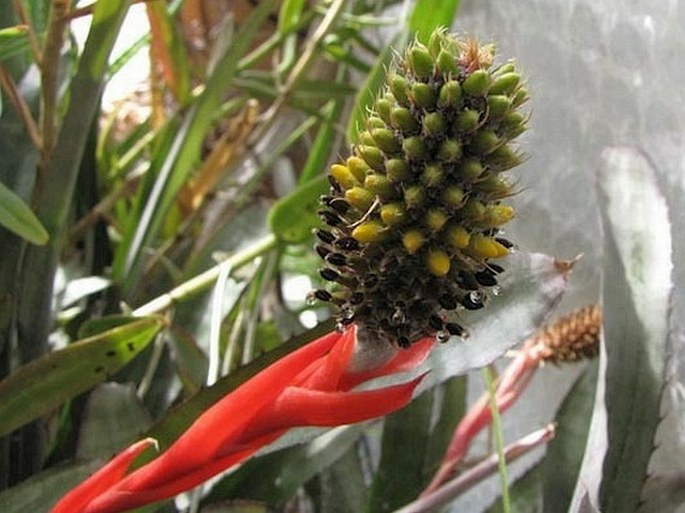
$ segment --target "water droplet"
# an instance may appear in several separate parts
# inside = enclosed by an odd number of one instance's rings
[[[404,312],[401,308],[397,307],[396,307],[394,312],[392,315],[391,320],[394,325],[401,325],[405,323],[406,321],[406,316]]]
[[[308,306],[312,306],[316,304],[317,303],[317,299],[314,291],[308,293],[306,297],[305,302]]]
[[[466,330],[464,330],[460,336],[460,337],[463,341],[467,340],[470,336],[470,332]]]
[[[435,337],[437,342],[441,343],[445,343],[446,342],[450,339],[450,334],[448,331],[444,330],[440,330],[436,333]]]
[[[471,302],[478,304],[478,303],[482,303],[484,299],[484,295],[482,291],[478,290],[475,290],[468,293]]]
[[[494,296],[500,296],[502,295],[503,291],[502,287],[498,285],[492,288],[491,291]]]

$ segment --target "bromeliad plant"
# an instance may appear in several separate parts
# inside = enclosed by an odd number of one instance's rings
[[[115,513],[172,497],[244,460],[294,427],[343,425],[385,415],[407,404],[422,377],[398,385],[358,392],[350,390],[371,379],[416,368],[426,358],[435,338],[445,343],[451,334],[465,336],[465,329],[454,320],[462,311],[482,308],[487,298],[486,289],[497,286],[496,276],[505,270],[489,260],[505,256],[512,244],[499,237],[499,228],[513,216],[513,208],[500,203],[513,192],[503,173],[522,161],[509,142],[525,130],[525,116],[516,110],[528,97],[512,64],[493,66],[493,48],[436,31],[426,46],[414,42],[388,75],[388,88],[380,94],[348,161],[331,167],[331,193],[323,198],[322,217],[330,228],[318,230],[317,251],[329,265],[320,271],[322,278],[339,283],[341,290],[315,290],[314,296],[339,305],[338,330],[315,341],[270,366],[204,412],[171,447],[153,461],[127,474],[127,467],[150,444],[139,441],[59,501],[52,513]]]

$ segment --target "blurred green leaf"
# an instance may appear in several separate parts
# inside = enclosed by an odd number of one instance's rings
[[[284,0],[281,6],[278,21],[278,29],[283,35],[287,34],[296,28],[300,21],[305,3],[305,0]]]
[[[28,28],[26,25],[19,25],[0,29],[0,61],[6,60],[25,51],[29,47]]]
[[[316,213],[319,208],[319,197],[328,190],[328,182],[327,177],[322,175],[315,178],[297,188],[294,192],[278,201],[271,210],[269,218],[269,224],[274,234],[280,239],[289,243],[299,243],[310,237],[312,228],[321,223]]]
[[[23,200],[1,182],[0,183],[0,224],[16,234],[34,244],[41,245],[46,244],[49,239],[49,235],[36,216]]]
[[[604,397],[608,418],[607,428],[608,446],[604,461],[600,493],[601,510],[607,513],[635,511],[640,503],[641,491],[647,475],[648,464],[655,445],[655,435],[660,419],[660,404],[666,376],[666,360],[673,342],[669,338],[669,310],[672,285],[671,237],[669,216],[665,199],[658,185],[655,171],[646,156],[632,147],[614,147],[602,152],[598,181],[602,224],[604,233],[603,282],[602,300],[606,359],[606,389]]]
[[[369,495],[366,509],[367,513],[380,513],[393,511],[416,498],[424,486],[424,477],[425,454],[429,439],[433,407],[433,397],[431,393],[424,393],[400,411],[388,415],[384,421],[380,460]]]
[[[545,511],[552,513],[559,511],[567,511],[571,502],[581,466],[595,400],[595,394],[598,372],[598,360],[591,362],[569,392],[557,412],[555,420],[557,426],[555,438],[548,444],[545,458],[543,464],[543,487]]]
[[[233,499],[242,499],[261,500],[273,505],[282,504],[292,497],[296,491],[319,472],[339,459],[354,443],[362,433],[362,427],[358,425],[335,428],[306,444],[299,445],[280,450],[249,460],[238,469],[215,485],[205,501],[208,503]]]
[[[20,368],[0,383],[0,435],[6,434],[26,423],[51,411],[67,400],[91,388],[121,368],[138,354],[154,337],[165,324],[163,317],[150,317],[140,319],[89,338],[76,342],[65,348],[51,353]]]
[[[439,27],[451,27],[459,7],[460,0],[442,0],[438,2],[431,0],[417,0],[409,18],[409,28],[422,43],[426,44],[432,32]]]
[[[511,498],[511,511],[518,513],[542,513],[543,509],[542,500],[542,486],[541,481],[544,477],[544,471],[539,463],[510,485],[509,490]],[[484,513],[504,513],[502,502],[499,498]],[[567,511],[563,508],[554,506],[550,511],[557,513]]]
[[[331,154],[336,135],[335,124],[339,122],[344,106],[344,100],[338,99],[328,104],[322,111],[327,112],[329,106],[331,112],[327,122],[323,123],[320,128],[308,155],[307,160],[301,172],[299,179],[299,184],[301,185],[306,183],[317,176],[326,174],[327,171],[325,167]]]
[[[427,484],[440,466],[454,434],[455,429],[466,411],[466,399],[468,380],[466,376],[457,376],[448,380],[433,391],[439,417],[431,431],[431,435],[427,445],[424,467],[425,484]]]
[[[47,512],[67,490],[72,488],[85,479],[95,471],[105,462],[101,460],[84,463],[79,463],[56,467],[39,473],[24,481],[16,486],[0,492],[0,511],[7,513]]]
[[[132,383],[123,384],[111,382],[106,382],[95,387],[88,398],[80,425],[77,452],[77,459],[85,460],[108,456],[117,452],[139,437],[150,425],[151,421],[149,416],[136,394],[135,388]]]

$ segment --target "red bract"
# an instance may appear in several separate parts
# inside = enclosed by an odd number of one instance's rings
[[[358,422],[387,414],[407,405],[421,377],[399,385],[364,391],[349,391],[356,386],[374,378],[411,369],[423,361],[433,345],[432,339],[425,339],[398,353],[383,365],[357,373],[349,370],[356,342],[356,330],[352,327],[343,334],[335,332],[316,340],[276,362],[233,391],[202,414],[171,447],[157,458],[126,476],[126,471],[137,456],[152,443],[150,439],[134,444],[59,501],[51,513],[116,513],[166,499],[194,487],[220,472],[242,461],[292,428],[300,426],[334,426]]]

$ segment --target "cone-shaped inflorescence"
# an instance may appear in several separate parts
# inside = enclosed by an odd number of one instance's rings
[[[522,156],[510,143],[525,130],[527,117],[518,108],[529,98],[513,63],[493,65],[493,46],[480,46],[475,40],[461,40],[438,30],[426,45],[412,43],[388,74],[387,87],[376,100],[350,156],[344,164],[334,164],[330,170],[331,192],[322,199],[321,217],[329,227],[317,231],[317,250],[327,264],[320,272],[324,279],[339,284],[330,290],[315,290],[314,297],[338,305],[340,324],[356,323],[360,333],[404,347],[425,336],[436,334],[439,340],[466,333],[455,310],[473,310],[483,307],[503,268],[491,261],[508,254],[511,243],[500,236],[500,227],[514,216],[512,207],[502,202],[514,192],[505,174],[522,161]]]

